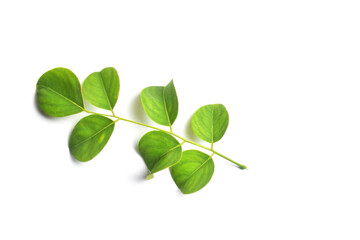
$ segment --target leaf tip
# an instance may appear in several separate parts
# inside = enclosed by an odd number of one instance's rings
[[[174,80],[172,78],[168,84],[166,85],[169,86],[175,87],[174,84]]]

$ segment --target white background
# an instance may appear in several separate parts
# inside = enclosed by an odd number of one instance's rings
[[[305,0],[301,1],[98,1],[0,1],[1,131],[0,183],[0,240],[26,239],[87,239],[241,239],[247,240],[260,239],[360,239],[360,209],[359,205],[360,163],[360,1]],[[119,72],[121,84],[120,96],[114,111],[120,116],[152,124],[144,114],[139,101],[139,93],[147,86],[165,85],[173,78],[178,93],[180,109],[173,131],[195,140],[188,125],[192,115],[202,104],[223,103],[230,113],[230,124],[224,138],[214,146],[220,152],[248,166],[248,170],[242,171],[220,157],[214,157],[215,173],[210,183],[199,192],[189,195],[181,195],[166,169],[150,181],[143,180],[147,168],[134,148],[143,134],[149,129],[123,122],[117,123],[111,139],[102,152],[90,162],[80,163],[70,157],[67,145],[69,135],[74,125],[84,114],[58,119],[48,118],[40,114],[35,105],[35,88],[38,78],[45,72],[56,67],[65,67],[75,71],[81,82],[91,73],[110,66],[115,67]]]

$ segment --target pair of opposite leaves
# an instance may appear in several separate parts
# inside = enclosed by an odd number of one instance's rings
[[[65,68],[55,68],[42,75],[37,84],[37,98],[39,106],[46,114],[56,117],[63,117],[85,111],[83,96],[93,105],[97,107],[109,110],[113,113],[113,109],[119,96],[120,84],[118,73],[114,68],[106,68],[99,72],[94,72],[87,77],[83,85],[83,95],[79,80],[73,72]],[[150,177],[154,173],[170,167],[171,174],[176,184],[183,193],[193,193],[204,187],[210,180],[214,171],[214,162],[210,156],[197,150],[189,150],[182,152],[181,144],[173,137],[165,132],[157,131],[151,131],[144,135],[139,142],[139,150],[150,172]],[[116,122],[104,116],[93,114],[80,120],[72,131],[69,142],[70,153],[78,160],[84,162],[91,160],[103,149],[110,138]],[[154,122],[171,128],[178,114],[178,100],[173,80],[165,87],[156,86],[145,88],[140,95],[145,112]],[[201,107],[195,114],[192,120],[192,127],[196,135],[202,139],[212,144],[220,140],[226,131],[230,117],[224,106],[220,104],[212,104]]]

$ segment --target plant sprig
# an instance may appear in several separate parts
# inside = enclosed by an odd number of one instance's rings
[[[229,121],[229,115],[225,107],[221,104],[209,104],[198,109],[192,119],[192,129],[199,138],[210,143],[210,148],[185,138],[173,132],[172,126],[178,116],[178,99],[173,80],[166,86],[153,86],[145,88],[141,93],[141,101],[146,114],[155,122],[161,125],[169,127],[169,131],[157,127],[117,116],[113,110],[118,99],[120,88],[120,80],[117,72],[114,68],[110,67],[89,75],[85,80],[82,87],[77,77],[71,70],[64,68],[55,68],[43,74],[38,81],[36,93],[38,105],[45,114],[55,117],[62,117],[84,112],[91,114],[79,120],[74,128],[69,139],[69,148],[72,155],[78,160],[84,162],[91,160],[100,153],[109,140],[118,121],[124,121],[154,129],[142,137],[139,142],[139,151],[149,171],[148,179],[153,178],[153,174],[170,167],[170,172],[175,183],[184,194],[193,193],[203,188],[211,180],[214,170],[213,156],[217,155],[235,164],[242,169],[246,169],[245,165],[240,164],[225,156],[214,149],[214,143],[218,142],[226,132]],[[84,98],[94,106],[110,111],[111,114],[98,113],[85,109]],[[198,150],[192,150],[182,151],[182,146],[185,142],[212,152],[210,156]],[[181,144],[177,139],[182,140]]]

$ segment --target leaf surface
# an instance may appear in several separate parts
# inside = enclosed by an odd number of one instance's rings
[[[197,136],[203,140],[210,143],[214,143],[218,141],[222,138],[225,133],[229,123],[229,115],[225,107],[221,104],[210,104],[204,106],[197,110],[192,119],[192,128]]]
[[[74,128],[71,134],[69,142],[69,148],[72,155],[78,160],[84,162],[93,159],[96,155],[100,153],[107,143],[111,136],[114,129],[115,122],[110,119],[103,116],[95,115],[92,115],[85,117],[78,122]]]
[[[108,67],[99,72],[95,72],[89,75],[84,82],[83,86],[83,90],[85,98],[92,104],[97,107],[112,111],[118,99],[120,88],[120,80],[117,71],[113,67]]]
[[[171,126],[177,118],[178,110],[178,100],[174,84],[172,79],[168,85],[164,87],[160,86],[153,86],[145,88],[141,93],[141,98],[144,109],[147,115],[155,122],[161,125],[167,126]]]
[[[64,68],[55,68],[43,74],[40,78],[37,83],[37,87],[36,94],[38,104],[41,110],[46,114],[55,117],[62,117],[67,116],[81,112],[84,110],[83,98],[82,98],[80,82],[76,76],[71,70]]]
[[[147,133],[140,139],[139,144],[139,150],[140,154],[144,160],[146,165],[150,172],[152,174],[172,166],[177,163],[180,159],[182,155],[182,148],[179,142],[173,137],[166,133],[158,131],[152,131]]]
[[[182,193],[187,194],[193,193],[203,188],[211,179],[213,175],[214,171],[214,163],[212,158],[208,155],[200,151],[196,150],[188,150],[183,152],[180,162],[172,167],[170,169],[172,177],[178,187]]]

